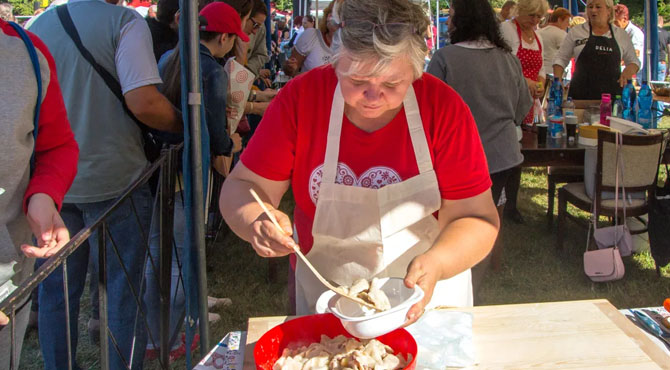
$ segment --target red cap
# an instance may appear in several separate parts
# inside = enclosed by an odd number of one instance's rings
[[[248,35],[242,30],[240,17],[233,7],[223,2],[216,1],[205,6],[200,12],[200,23],[199,30],[218,33],[225,33],[238,35],[242,41],[246,42],[250,41]]]

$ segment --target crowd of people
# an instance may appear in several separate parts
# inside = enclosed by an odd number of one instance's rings
[[[262,257],[286,256],[299,247],[321,274],[341,286],[361,278],[404,276],[407,287],[421,286],[426,296],[408,311],[408,325],[418,319],[426,308],[442,305],[471,307],[489,264],[503,214],[516,222],[525,222],[515,205],[521,177],[520,125],[534,123],[536,101],[543,97],[549,76],[571,76],[569,95],[576,99],[594,99],[604,92],[615,94],[640,71],[644,34],[630,22],[627,8],[610,0],[589,0],[582,20],[560,7],[549,12],[547,0],[507,1],[497,15],[487,0],[451,0],[448,46],[432,51],[434,29],[425,9],[409,0],[332,1],[319,19],[311,15],[294,18],[291,28],[285,19],[273,19],[269,30],[265,25],[270,14],[263,0],[207,0],[200,3],[198,28],[205,129],[209,136],[212,171],[223,180],[218,208],[229,227]],[[70,0],[64,5],[50,7],[27,22],[28,40],[10,23],[11,9],[0,3],[0,55],[3,61],[0,139],[5,161],[0,172],[0,299],[6,297],[74,235],[97,220],[149,165],[143,133],[148,130],[178,142],[183,132],[178,0],[162,0],[144,16],[114,0]],[[158,349],[146,337],[158,338],[160,302],[155,270],[145,264],[147,253],[156,260],[159,253],[159,216],[153,189],[147,183],[111,213],[105,225],[124,265],[115,258],[107,258],[108,323],[116,344],[109,343],[110,368],[141,368],[145,358],[156,357]],[[41,353],[46,369],[66,369],[69,357],[76,359],[80,302],[88,272],[97,277],[97,232],[67,259],[69,312],[65,311],[62,265],[42,282],[35,297]],[[177,338],[185,300],[177,265],[182,256],[185,226],[182,191],[178,188],[175,198],[171,338]],[[310,314],[324,289],[301,261],[290,257],[289,295],[296,314]],[[29,303],[14,315],[16,338],[19,347],[28,324]],[[0,369],[9,367],[10,332],[0,328]],[[659,31],[660,54],[658,79],[665,79],[669,36]],[[249,193],[250,188],[259,192],[283,229],[278,230]],[[297,204],[292,218],[276,208],[289,188]],[[148,333],[131,319],[140,308],[147,313]],[[170,343],[171,359],[184,353],[184,344],[177,339]],[[280,91],[273,89],[273,81],[283,75],[293,78]],[[69,313],[72,350],[68,355],[65,315]],[[131,292],[144,294],[139,307]],[[241,99],[233,90],[248,86]],[[212,297],[211,304],[226,302]],[[234,68],[245,73],[229,75]]]

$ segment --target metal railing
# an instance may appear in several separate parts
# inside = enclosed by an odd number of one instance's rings
[[[122,360],[126,368],[130,368],[134,352],[131,351],[129,359],[124,359],[113,332],[109,331],[107,309],[107,258],[114,258],[118,261],[137,305],[136,315],[134,319],[135,337],[140,324],[147,328],[148,340],[155,348],[160,348],[159,364],[162,369],[169,369],[170,333],[172,254],[176,246],[173,236],[174,204],[176,181],[179,171],[177,170],[178,156],[183,145],[178,145],[164,150],[160,157],[145,170],[113,203],[94,223],[78,232],[62,249],[50,258],[35,271],[0,304],[0,310],[10,318],[9,326],[2,330],[10,330],[11,340],[10,369],[15,370],[17,365],[15,318],[18,310],[23,307],[34,289],[60,266],[62,266],[68,360],[68,368],[72,370],[74,363],[72,356],[72,333],[70,333],[70,309],[67,266],[67,259],[96,232],[100,235],[97,239],[99,269],[98,274],[100,337],[100,363],[103,370],[109,369],[109,342]],[[126,267],[123,262],[117,245],[108,229],[107,218],[125,202],[130,202],[134,217],[141,231],[144,242],[145,256],[139,292],[134,288]],[[149,253],[149,230],[144,230],[131,195],[139,188],[147,184],[153,175],[159,175],[155,206],[159,208],[159,212],[152,213],[159,216],[160,250],[158,261]],[[142,305],[147,263],[151,265],[153,273],[158,273],[160,304],[160,338],[154,338],[148,328],[147,317]],[[181,277],[181,263],[178,263],[180,273],[179,284],[183,284]],[[199,319],[207,324],[207,316]],[[207,291],[200,287],[198,291]],[[69,278],[85,278],[69,276]]]

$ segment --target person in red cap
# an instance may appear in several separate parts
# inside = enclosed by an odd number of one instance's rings
[[[242,143],[239,134],[228,135],[226,113],[226,101],[228,77],[223,67],[218,63],[217,58],[222,58],[232,49],[236,35],[245,42],[249,41],[248,35],[243,31],[240,16],[234,8],[224,2],[215,2],[207,5],[200,11],[199,24],[200,48],[200,62],[202,78],[203,104],[205,111],[205,122],[210,138],[210,148],[213,167],[224,176],[228,175],[233,153],[240,151]],[[181,106],[181,92],[179,44],[170,55],[162,59],[158,66],[163,81],[162,92],[177,107]],[[147,287],[144,298],[147,309],[147,321],[152,338],[159,338],[160,318],[159,285],[151,264],[145,270]],[[174,331],[179,329],[178,323],[184,308],[184,290],[180,283],[178,270],[174,269],[172,280],[170,327],[169,338],[178,338]],[[183,258],[184,221],[183,198],[180,194],[175,194],[174,236],[179,258]],[[158,215],[154,214],[149,243],[150,252],[154,259],[158,258],[159,250]],[[185,344],[177,342],[170,345],[170,361],[183,356],[185,352]],[[155,359],[160,351],[152,342],[148,343],[145,357]],[[210,313],[210,321],[215,321],[220,318]],[[173,266],[177,266],[176,261],[177,256],[173,253]]]

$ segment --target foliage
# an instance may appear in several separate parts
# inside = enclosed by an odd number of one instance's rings
[[[293,1],[291,0],[275,0],[273,1],[275,4],[275,8],[282,11],[291,10],[292,10],[293,6]]]
[[[33,15],[34,11],[33,1],[29,0],[8,0],[9,3],[13,5],[14,9],[14,15],[17,16],[24,15],[28,16],[29,15]]]

